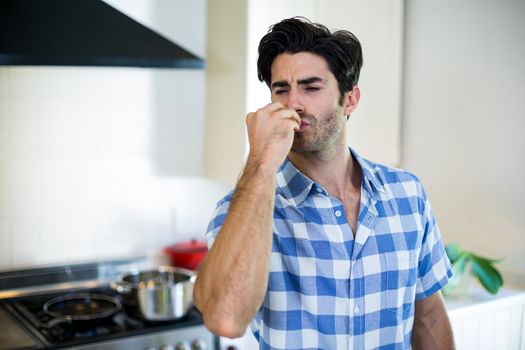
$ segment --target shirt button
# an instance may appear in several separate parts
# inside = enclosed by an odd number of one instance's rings
[[[355,306],[353,310],[355,314],[358,314],[360,310],[358,306]]]
[[[340,217],[342,214],[340,210],[336,210],[338,211],[335,211],[335,215],[336,217]]]
[[[316,188],[319,193],[322,193],[323,191],[321,187],[318,187]]]

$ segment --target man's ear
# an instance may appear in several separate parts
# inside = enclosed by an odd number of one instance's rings
[[[352,90],[346,92],[344,96],[343,107],[344,105],[344,115],[349,115],[356,109],[360,99],[360,90],[358,86],[357,85],[352,88]]]

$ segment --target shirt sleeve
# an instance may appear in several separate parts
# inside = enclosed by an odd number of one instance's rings
[[[206,234],[205,235],[205,239],[209,249],[212,246],[221,228],[224,223],[231,201],[232,197],[232,192],[218,202],[217,206],[212,215],[212,217],[208,225]]]
[[[424,189],[419,182],[420,189],[422,194],[421,200],[422,208],[422,225],[423,233],[422,244],[419,256],[418,267],[418,276],[416,288],[416,300],[424,299],[435,293],[446,285],[452,276],[452,270],[450,262],[446,254],[440,231],[433,213],[430,204]]]

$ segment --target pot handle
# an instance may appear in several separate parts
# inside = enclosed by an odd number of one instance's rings
[[[116,282],[114,281],[110,283],[111,287],[111,288],[121,294],[127,294],[131,292],[131,287],[120,282],[121,281]]]

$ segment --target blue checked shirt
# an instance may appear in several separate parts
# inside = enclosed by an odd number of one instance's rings
[[[268,288],[263,304],[250,325],[262,349],[409,349],[413,324],[414,301],[426,298],[441,289],[453,274],[446,255],[440,233],[424,190],[418,178],[407,172],[373,163],[358,156],[354,151],[350,151],[363,170],[361,200],[355,238],[348,224],[342,201],[328,195],[325,189],[301,173],[289,160],[285,161],[276,176],[276,188],[272,247]],[[210,247],[223,224],[232,197],[232,192],[220,201],[208,228],[207,237]]]

